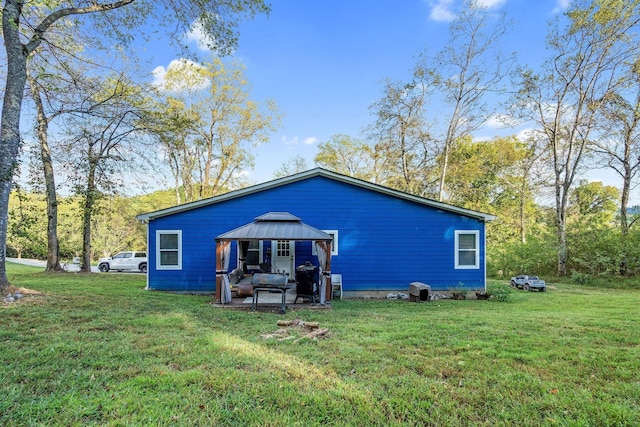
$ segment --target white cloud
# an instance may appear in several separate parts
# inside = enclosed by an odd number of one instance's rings
[[[296,145],[298,142],[298,137],[296,136],[292,138],[287,138],[286,136],[282,136],[284,137],[281,137],[281,142],[285,145]]]
[[[455,0],[437,0],[436,2],[430,1],[431,10],[430,15],[430,19],[440,22],[449,22],[455,19],[455,15],[451,9],[451,8]]]
[[[457,6],[458,8],[465,4],[465,0],[428,0],[428,3],[431,8],[430,19],[439,22],[451,22],[456,18],[456,14],[454,10]],[[507,0],[472,0],[472,7],[491,9],[496,9],[506,4]],[[562,2],[568,0],[557,0]]]
[[[202,22],[196,21],[190,26],[190,31],[185,34],[185,38],[187,42],[195,43],[199,50],[207,52],[211,50],[214,45],[215,47],[215,42],[203,29]]]
[[[568,8],[570,4],[570,0],[557,0],[556,3],[556,7],[553,9],[552,14],[564,12]]]
[[[494,114],[485,122],[485,126],[492,129],[502,129],[508,127],[513,127],[517,125],[517,120],[513,117],[509,115],[505,114]]]
[[[164,66],[158,66],[152,71],[153,79],[152,84],[155,86],[160,88],[164,86],[164,83],[166,74],[166,70]]]
[[[522,129],[517,135],[517,138],[522,141],[526,141],[530,139],[535,137],[539,132],[532,128]]]
[[[163,66],[158,66],[152,71],[153,79],[152,84],[159,89],[164,91],[181,92],[191,90],[200,90],[209,87],[212,82],[200,73],[204,68],[199,64],[184,58],[173,59],[166,68]],[[167,81],[167,74],[173,75],[171,82]]]
[[[484,142],[489,141],[493,138],[492,137],[486,136],[474,136],[473,139],[474,142]]]
[[[506,0],[476,0],[475,4],[480,7],[489,9],[493,8],[497,8],[501,6],[506,3]]]
[[[304,138],[301,142],[299,137],[298,136],[292,137],[294,138],[289,138],[285,136],[281,136],[281,142],[285,145],[296,145],[300,143],[304,144],[305,145],[311,145],[317,143],[318,139],[318,138],[314,137],[310,137]]]

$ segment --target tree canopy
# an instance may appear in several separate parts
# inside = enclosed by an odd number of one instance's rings
[[[189,28],[196,26],[206,37],[208,45],[222,54],[229,53],[237,44],[239,19],[269,12],[269,8],[262,0],[206,1],[174,0],[168,1],[126,0],[104,3],[84,1],[26,2],[22,0],[4,0],[2,12],[2,26],[7,64],[7,69],[0,127],[0,247],[6,248],[7,226],[11,185],[20,145],[20,121],[27,74],[27,60],[42,43],[50,43],[52,47],[64,52],[66,46],[55,46],[55,38],[48,35],[76,25],[81,25],[88,30],[85,34],[99,47],[104,43],[116,41],[125,44],[131,40],[133,32],[146,23],[152,22],[160,26],[164,26],[175,39]],[[5,288],[8,284],[5,267],[5,250],[0,252],[0,288]]]

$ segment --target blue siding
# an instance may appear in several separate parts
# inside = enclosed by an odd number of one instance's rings
[[[305,223],[320,229],[339,230],[339,254],[332,258],[332,272],[342,274],[344,291],[407,290],[409,282],[420,281],[431,285],[434,290],[447,290],[461,283],[470,288],[483,288],[485,275],[484,223],[480,220],[413,202],[321,176],[317,176],[245,196],[152,220],[149,224],[149,247],[148,284],[150,289],[180,291],[215,291],[215,236],[253,221],[255,217],[270,211],[286,211],[300,218]],[[182,230],[183,266],[181,271],[156,270],[155,230]],[[454,269],[455,230],[478,230],[480,235],[480,269]],[[299,241],[296,245],[296,265],[311,259],[311,243]],[[236,265],[235,243],[233,245],[231,268]]]

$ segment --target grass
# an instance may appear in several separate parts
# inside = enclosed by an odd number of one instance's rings
[[[259,425],[264,426],[375,425],[530,425],[613,426],[640,425],[640,350],[639,315],[640,291],[557,283],[545,293],[510,292],[508,302],[446,300],[429,303],[411,303],[404,301],[335,301],[333,311],[290,310],[284,315],[213,308],[208,297],[166,294],[144,291],[144,278],[137,275],[45,274],[34,268],[9,264],[9,276],[15,285],[44,293],[0,308],[0,360],[0,425],[14,426],[133,425]],[[263,338],[278,329],[276,320],[296,318],[318,322],[331,333],[324,339],[297,342]]]

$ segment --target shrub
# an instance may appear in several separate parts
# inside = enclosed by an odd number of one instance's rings
[[[581,273],[574,270],[571,277],[573,282],[580,285],[588,285],[591,279],[590,275],[585,273]]]
[[[487,274],[492,277],[508,278],[520,274],[550,274],[555,272],[556,267],[557,253],[552,239],[548,238],[535,236],[528,239],[527,243],[513,242],[489,245],[487,247]]]
[[[507,302],[512,289],[503,285],[492,285],[494,286],[489,286],[487,291],[490,295],[490,301]]]

